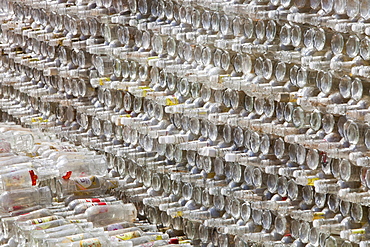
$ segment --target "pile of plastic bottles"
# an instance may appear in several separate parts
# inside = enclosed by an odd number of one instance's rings
[[[124,203],[116,197],[108,194],[112,189],[121,187],[125,181],[109,177],[105,157],[87,149],[58,141],[56,137],[27,129],[9,123],[1,125],[0,142],[2,149],[0,154],[1,172],[0,178],[1,188],[0,200],[1,246],[144,246],[165,246],[170,245],[191,246],[191,241],[177,235],[183,232],[169,232],[160,225],[151,224],[147,221],[141,221],[137,218],[138,214],[135,204],[129,203]]]

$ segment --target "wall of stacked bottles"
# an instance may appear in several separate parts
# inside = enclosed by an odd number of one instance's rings
[[[137,205],[139,214],[145,215],[151,222],[185,232],[195,243],[219,246],[243,246],[252,244],[308,246],[366,246],[370,244],[368,220],[370,197],[370,158],[369,96],[370,56],[370,2],[366,0],[319,0],[193,1],[107,0],[87,1],[2,1],[1,28],[1,106],[3,120],[13,120],[26,126],[52,132],[64,140],[97,151],[108,158],[107,176],[120,179],[124,183],[114,191],[120,198]]]

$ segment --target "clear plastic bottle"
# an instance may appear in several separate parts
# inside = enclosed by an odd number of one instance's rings
[[[84,177],[74,178],[68,178],[69,173],[67,173],[67,177],[58,180],[57,189],[57,193],[61,197],[65,197],[72,194],[90,196],[88,195],[104,194],[109,189],[113,188],[118,187],[119,183],[117,179],[107,179],[103,177],[97,176]]]
[[[10,212],[23,209],[34,206],[39,205],[47,206],[51,204],[52,198],[50,189],[48,187],[34,188],[29,188],[21,189],[4,192],[1,196],[2,199],[1,202],[3,210]]]
[[[84,214],[73,216],[68,217],[69,220],[76,219],[86,219],[89,221],[94,223],[94,226],[101,226],[110,224],[123,221],[135,221],[137,212],[136,207],[131,204],[127,204],[119,203],[121,204],[107,205],[101,205],[93,206],[87,209]],[[115,215],[115,218],[112,218],[112,215]]]

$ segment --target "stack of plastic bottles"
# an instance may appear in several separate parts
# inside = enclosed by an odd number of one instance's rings
[[[27,129],[10,123],[1,125],[0,142],[2,149],[0,154],[1,172],[0,177],[1,189],[0,198],[1,246],[146,246],[165,246],[170,245],[191,246],[190,241],[176,235],[183,232],[169,232],[161,226],[138,220],[138,213],[135,205],[131,203],[124,203],[116,197],[108,194],[113,189],[123,185],[125,181],[107,176],[108,171],[104,156],[92,151],[66,143],[58,142],[56,137]]]
[[[104,198],[112,209],[111,218],[126,222],[113,208],[134,204],[140,218],[165,228],[173,235],[185,235],[197,246],[248,246],[253,245],[276,246],[370,246],[369,210],[370,200],[370,100],[369,95],[370,83],[370,0],[235,0],[231,1],[189,0],[1,0],[0,65],[0,108],[2,122],[13,122],[47,136],[48,140],[38,137],[36,142],[26,133],[12,134],[18,130],[4,130],[2,150],[17,153],[18,157],[4,158],[4,171],[0,171],[4,216],[48,208],[61,230],[33,232],[32,219],[13,218],[4,238],[10,244],[35,244],[53,243],[66,224],[72,224],[83,233],[92,226],[102,227],[102,218],[93,216],[100,205],[83,204],[74,207],[69,205],[79,196],[89,200],[95,197]],[[141,245],[140,239],[152,239],[141,225],[135,225],[140,233],[132,233],[137,239],[122,244]],[[101,228],[95,233],[99,240],[116,244]],[[51,198],[68,203],[61,206],[51,202]]]

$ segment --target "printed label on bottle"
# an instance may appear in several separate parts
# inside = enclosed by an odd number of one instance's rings
[[[220,84],[224,82],[226,80],[224,79],[230,77],[230,75],[228,74],[225,75],[220,75],[219,78],[218,83],[220,83]]]
[[[87,221],[85,220],[80,220],[74,219],[76,220],[67,220],[71,223],[84,223]]]
[[[146,97],[148,92],[151,92],[151,90],[149,90],[143,89],[142,92],[142,97]]]
[[[32,118],[31,121],[31,122],[35,123],[33,122],[38,122],[42,121],[42,117],[34,117],[36,118]]]
[[[63,239],[62,243],[67,243],[79,241],[84,239],[84,234],[75,234],[77,235],[66,236],[64,240]]]
[[[43,230],[47,229],[51,227],[51,224],[49,223],[44,223],[39,225],[38,225],[34,228],[37,230]]]
[[[25,176],[23,175],[26,175],[19,172],[17,173],[12,174],[14,175],[6,176],[4,174],[3,179],[3,181],[5,185],[5,187],[11,187],[15,185],[21,185],[26,183]]]
[[[98,179],[94,176],[90,176],[92,177],[85,177],[77,178],[75,179],[77,190],[83,190],[95,188],[99,188],[99,183]]]
[[[323,212],[314,212],[313,217],[314,220],[320,219],[324,219],[325,217],[325,213]]]
[[[179,244],[190,244],[193,242],[190,240],[183,240],[179,241]]]
[[[45,120],[41,117],[34,117],[36,118],[31,118],[31,122],[33,123],[37,123],[48,122],[48,119],[45,119]]]
[[[307,181],[307,185],[314,186],[314,182],[320,179],[318,178],[308,178]]]
[[[55,216],[50,216],[46,217],[34,219],[31,221],[33,225],[45,223],[51,221],[55,220],[58,218]]]
[[[161,235],[157,235],[155,238],[155,240],[163,240],[163,236]]]
[[[297,102],[297,95],[295,94],[289,94],[289,101],[295,103],[293,102]]]
[[[110,78],[99,78],[99,85],[102,86],[106,83],[104,82],[108,82],[111,81]]]
[[[90,199],[78,199],[76,200],[79,205],[79,203],[92,202],[101,202],[106,201],[102,198],[92,198]]]
[[[95,238],[90,239],[82,240],[80,242],[80,247],[102,247],[102,245],[99,239]]]
[[[146,86],[139,86],[138,88],[142,90],[142,97],[146,97],[147,93],[150,92],[154,91],[153,88]]]
[[[121,233],[123,234],[116,235],[116,238],[123,240],[129,240],[133,238],[140,237],[141,235],[139,231],[132,231],[134,232]]]
[[[168,106],[175,105],[179,104],[179,102],[177,98],[171,98],[173,99],[167,98],[166,99],[166,105]]]
[[[178,211],[175,216],[176,217],[182,217],[183,216],[183,212],[182,211]]]
[[[92,206],[99,205],[111,205],[111,203],[103,202],[96,202],[98,203],[93,203]]]
[[[365,229],[355,229],[350,232],[353,234],[365,234],[366,230],[365,232]]]
[[[93,198],[91,199],[87,199],[86,202],[101,202],[105,201],[105,199]]]
[[[110,205],[113,203],[100,202],[96,202],[98,203],[86,203],[82,204],[75,208],[75,213],[81,213],[86,210],[90,207],[97,206],[103,206]],[[98,210],[102,212],[99,213],[103,213],[108,211],[104,209],[100,209],[102,210]]]
[[[153,57],[148,57],[147,60],[150,61],[148,60],[158,59],[160,57],[156,56],[151,56]]]

